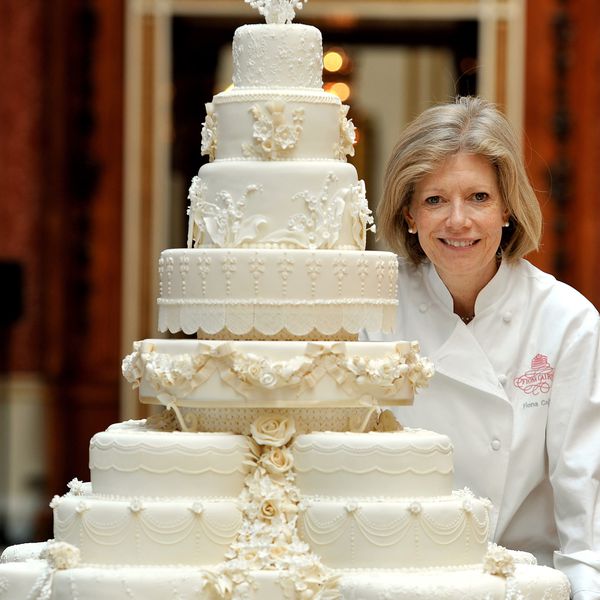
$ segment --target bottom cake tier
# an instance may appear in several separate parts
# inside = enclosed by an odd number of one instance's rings
[[[93,566],[81,566],[64,569],[51,568],[46,560],[30,559],[25,561],[0,564],[0,598],[10,600],[23,599],[70,600],[218,600],[240,598],[251,600],[278,600],[314,597],[303,594],[303,582],[294,580],[288,573],[280,571],[249,572],[233,591],[217,572],[201,568],[183,567],[126,567],[104,568]],[[447,569],[333,571],[334,586],[316,597],[327,599],[340,598],[344,600],[408,600],[423,599],[438,600],[506,600],[517,598],[524,600],[568,600],[570,589],[566,577],[557,570],[531,564],[520,563],[516,565],[513,573],[506,577],[486,573],[481,564]],[[19,546],[7,549],[7,554],[18,558]],[[32,545],[28,545],[24,555],[31,555]],[[38,555],[45,545],[39,544]]]

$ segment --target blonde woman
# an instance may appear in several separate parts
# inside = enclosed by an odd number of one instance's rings
[[[600,330],[598,311],[578,292],[531,265],[522,257],[539,246],[542,222],[540,208],[523,166],[519,145],[507,121],[495,107],[481,99],[468,97],[424,111],[402,134],[387,167],[383,199],[378,210],[378,230],[400,257],[398,318],[395,335],[370,339],[419,339],[422,353],[433,360],[437,371],[428,388],[418,394],[413,407],[397,409],[403,424],[448,433],[455,445],[455,483],[493,501],[492,527],[493,539],[504,546],[533,552],[539,563],[557,567],[570,578],[574,600],[599,600],[600,596],[600,392],[598,379]]]

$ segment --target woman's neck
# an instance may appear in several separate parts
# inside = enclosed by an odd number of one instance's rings
[[[450,293],[453,300],[453,310],[463,321],[468,322],[475,316],[475,304],[478,296],[482,289],[489,283],[496,273],[499,266],[499,262],[497,262],[484,272],[480,273],[475,276],[471,274],[460,275],[437,272]]]

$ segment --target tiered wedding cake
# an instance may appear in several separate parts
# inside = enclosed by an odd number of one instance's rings
[[[90,445],[91,484],[73,480],[66,495],[53,498],[55,540],[7,549],[0,567],[0,598],[42,600],[169,600],[226,598],[271,599],[479,599],[567,600],[569,593],[564,575],[489,543],[489,503],[465,490],[452,492],[452,446],[445,436],[421,430],[403,430],[384,406],[411,403],[415,389],[426,383],[433,370],[414,343],[361,343],[354,341],[360,328],[390,329],[395,313],[397,268],[394,254],[365,251],[365,235],[373,220],[355,169],[345,161],[353,146],[354,130],[339,99],[321,90],[322,50],[319,30],[291,23],[294,1],[251,0],[267,17],[267,25],[243,26],[234,35],[234,89],[217,95],[208,106],[201,144],[212,161],[201,168],[190,189],[188,249],[164,251],[160,259],[159,328],[198,334],[199,340],[144,340],[123,362],[124,377],[140,388],[141,401],[164,404],[163,412],[146,420],[118,424],[94,436]]]

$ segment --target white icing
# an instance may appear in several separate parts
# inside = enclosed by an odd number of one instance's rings
[[[168,598],[203,600],[215,600],[215,576],[201,567],[175,567],[155,566],[149,567],[97,566],[87,565],[73,570],[57,572],[54,577],[52,600],[103,600],[107,597],[116,600],[164,600]],[[346,570],[339,572],[339,590],[344,600],[386,600],[393,589],[393,600],[414,600],[418,597],[439,600],[507,600],[505,579],[483,573],[480,566],[465,566],[461,568],[397,570]],[[523,600],[569,600],[570,590],[566,577],[558,571],[545,567],[518,564],[514,578],[514,585],[521,591]],[[44,561],[0,565],[0,579],[9,595],[5,598],[27,598],[37,579],[46,566]],[[249,572],[253,585],[253,600],[286,600],[278,581],[282,574],[277,571]],[[221,593],[220,598],[229,597]]]
[[[433,496],[451,494],[453,473],[452,448],[449,439],[445,436],[422,430],[406,430],[390,433],[353,434],[348,432],[335,433],[329,432],[307,434],[296,437],[292,449],[298,486],[303,494],[336,497],[363,497],[399,498],[414,496]]]
[[[322,44],[320,31],[314,27],[303,25],[260,24],[262,25],[244,25],[236,30],[233,39],[233,84],[237,88],[322,88]]]
[[[131,498],[127,500],[106,499],[89,496],[85,500],[65,494],[54,508],[54,535],[56,540],[78,546],[82,562],[87,563],[122,565],[197,564],[213,565],[222,562],[241,525],[241,516],[235,500],[220,500],[202,499],[203,510],[199,511],[197,501],[181,501],[173,498],[153,501]]]
[[[299,520],[300,535],[322,559],[325,565],[334,568],[360,567],[379,568],[421,567],[457,564],[470,564],[481,562],[486,551],[489,531],[489,521],[487,504],[473,497],[466,506],[463,498],[451,496],[424,498],[417,500],[388,500],[368,501],[361,499],[352,500],[306,499]]]
[[[302,94],[280,90],[256,90],[250,91],[233,89],[215,96],[212,104],[207,105],[207,116],[202,136],[212,160],[304,160],[335,159],[345,161],[347,155],[354,153],[354,128],[346,117],[348,107],[342,108],[339,99],[335,96],[322,91],[308,91]],[[213,148],[212,144],[219,135],[212,156],[208,150]],[[218,121],[218,129],[214,126]]]
[[[233,497],[239,495],[246,475],[251,469],[256,452],[247,437],[213,433],[195,434],[149,431],[142,422],[137,422],[137,428],[128,423],[111,426],[107,431],[96,434],[90,442],[90,463],[91,481],[94,494],[127,496],[162,497],[184,496],[197,497]]]
[[[270,337],[285,330],[294,335],[306,335],[314,331],[324,335],[334,334],[342,330],[356,334],[363,328],[373,331],[390,331],[395,321],[397,274],[396,256],[383,252],[285,250],[219,249],[164,250],[159,261],[160,291],[159,304],[159,330],[212,335],[224,329],[241,336],[255,330]]]
[[[215,161],[202,166],[198,176],[194,177],[188,197],[190,201],[187,247],[260,247],[305,249],[312,248],[354,250],[365,250],[366,226],[371,214],[367,204],[364,183],[358,181],[356,171],[352,165],[335,160],[315,162],[305,161],[256,162],[255,161]],[[316,209],[326,211],[318,223],[313,223]],[[330,234],[324,233],[327,225]]]

